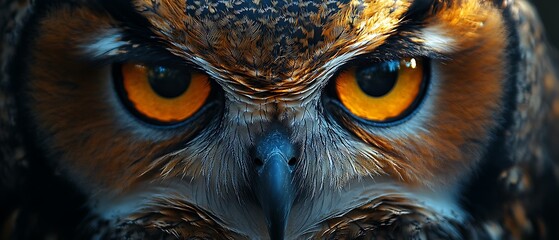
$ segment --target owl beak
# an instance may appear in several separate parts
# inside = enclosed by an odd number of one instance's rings
[[[285,159],[281,155],[275,154],[269,158],[267,163],[263,166],[262,170],[258,175],[259,180],[257,184],[257,196],[265,214],[271,239],[284,239],[284,233],[287,223],[287,219],[293,202],[293,198],[291,182],[292,176],[291,170]]]
[[[293,177],[293,147],[289,140],[288,136],[282,132],[277,130],[272,130],[262,139],[257,147],[257,154],[259,162],[256,165],[255,193],[265,215],[271,239],[284,239],[288,216],[294,201],[294,193],[292,181]]]

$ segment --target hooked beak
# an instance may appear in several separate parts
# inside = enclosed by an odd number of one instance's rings
[[[255,188],[255,194],[265,215],[269,234],[271,239],[284,239],[287,221],[295,197],[293,185],[293,169],[295,162],[293,145],[291,144],[287,135],[277,129],[273,129],[266,134],[256,147],[257,152]]]

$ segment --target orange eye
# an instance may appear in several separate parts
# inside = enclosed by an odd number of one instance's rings
[[[125,63],[120,68],[122,75],[122,87],[124,91],[126,99],[130,104],[139,114],[157,122],[165,124],[174,123],[186,120],[199,110],[203,105],[207,99],[211,91],[211,87],[206,74],[186,68],[174,68],[163,66],[153,66]]]
[[[336,79],[335,85],[338,96],[342,104],[352,113],[356,116],[370,121],[385,122],[403,117],[412,109],[419,98],[421,97],[424,86],[424,68],[422,59],[407,58],[400,61],[390,61],[376,64],[354,67],[342,72]]]

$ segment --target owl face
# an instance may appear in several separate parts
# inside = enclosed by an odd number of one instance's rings
[[[507,34],[499,7],[489,1],[423,1],[415,0],[274,2],[246,1],[134,1],[84,1],[47,3],[34,15],[41,20],[29,29],[33,36],[26,51],[24,101],[40,146],[53,164],[88,196],[94,212],[118,225],[123,220],[139,219],[149,212],[173,209],[174,213],[158,218],[164,223],[181,221],[188,210],[202,212],[214,224],[244,236],[301,236],[326,220],[383,197],[396,195],[402,202],[415,201],[427,211],[459,221],[464,217],[455,201],[455,191],[481,160],[502,117],[508,68],[506,60]]]

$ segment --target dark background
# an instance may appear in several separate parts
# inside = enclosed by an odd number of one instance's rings
[[[550,44],[551,42],[557,49],[559,46],[559,0],[532,0],[538,9],[540,13],[540,17],[541,17],[547,29],[547,33]]]

